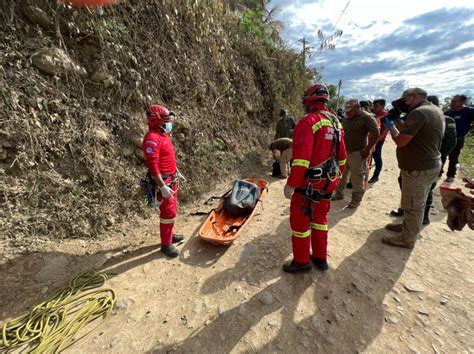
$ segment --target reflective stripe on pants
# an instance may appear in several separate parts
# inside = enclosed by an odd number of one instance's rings
[[[322,200],[318,202],[312,202],[313,219],[309,221],[309,217],[303,213],[303,205],[307,206],[307,202],[302,194],[298,193],[294,193],[291,198],[290,211],[290,224],[292,232],[292,244],[294,260],[298,263],[303,264],[309,262],[310,248],[312,248],[312,255],[317,258],[322,259],[327,259],[328,224],[327,215],[330,208],[330,201],[326,200]]]

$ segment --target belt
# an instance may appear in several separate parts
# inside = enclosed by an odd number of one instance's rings
[[[330,193],[321,194],[320,191],[316,190],[315,189],[312,193],[311,198],[312,200],[317,201],[324,199],[325,200],[330,200],[332,196],[332,192]],[[307,195],[307,190],[304,188],[296,188],[295,191],[296,192],[305,196]]]
[[[167,179],[171,177],[175,178],[177,175],[177,173],[171,174],[162,173],[161,176],[161,177],[163,180]]]

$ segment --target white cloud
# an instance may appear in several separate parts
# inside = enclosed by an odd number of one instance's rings
[[[460,92],[473,93],[474,89],[472,85],[474,74],[470,68],[474,67],[474,34],[468,35],[469,24],[474,24],[474,5],[458,0],[419,0],[377,1],[351,0],[346,12],[341,16],[348,0],[293,1],[275,0],[282,10],[281,18],[286,25],[285,37],[291,40],[290,46],[298,50],[302,45],[296,41],[303,36],[317,43],[316,33],[318,29],[324,29],[327,35],[339,18],[337,29],[343,29],[343,37],[336,40],[336,50],[319,55],[311,60],[315,66],[323,65],[324,76],[335,83],[340,77],[345,84],[344,89],[347,95],[368,99],[384,95],[391,96],[400,94],[393,92],[409,86],[420,86],[438,95],[445,96]],[[439,13],[454,8],[465,7],[473,11],[466,11],[466,17],[459,16],[456,20],[439,23]],[[437,41],[437,37],[445,28],[453,33],[458,29],[465,31],[459,38],[452,36],[443,42]],[[413,33],[413,41],[418,41],[419,46],[410,44],[409,33]],[[423,42],[428,41],[429,45]]]

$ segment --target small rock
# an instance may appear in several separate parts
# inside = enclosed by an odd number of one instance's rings
[[[270,292],[266,291],[262,293],[260,297],[260,301],[265,305],[267,306],[271,305],[274,301],[273,296]]]
[[[411,346],[408,347],[410,351],[414,354],[420,354],[420,352],[415,348]]]
[[[101,143],[104,143],[108,141],[108,135],[106,131],[99,129],[94,129],[93,132],[94,137]]]
[[[126,299],[120,299],[117,301],[116,302],[114,306],[114,310],[121,311],[125,311],[128,309],[130,302],[128,298],[124,298]]]
[[[114,336],[111,341],[110,344],[110,348],[112,348],[117,345],[120,341],[120,337],[118,336]]]
[[[409,292],[417,292],[419,293],[424,292],[424,288],[416,284],[404,284],[404,288]]]
[[[397,324],[399,321],[396,317],[390,316],[386,317],[385,316],[385,321],[388,323],[393,324]]]
[[[396,302],[400,304],[401,302],[400,297],[399,299],[396,295],[394,298]]]
[[[225,309],[223,305],[219,305],[218,310],[218,316],[221,317],[225,314]]]
[[[188,321],[188,319],[186,315],[182,315],[184,316],[181,316],[181,319],[180,317],[182,325],[185,325],[183,326],[187,325]]]
[[[152,310],[150,309],[149,308],[146,312],[146,316],[149,317],[151,317],[152,314]]]
[[[115,224],[115,222],[116,222],[114,217],[112,216],[108,216],[106,220],[107,226],[111,226]]]
[[[433,344],[432,343],[432,347],[434,354],[439,354],[439,352],[435,345]]]
[[[41,289],[41,294],[46,294],[48,290],[48,287],[46,286]]]
[[[23,7],[23,13],[27,18],[30,21],[34,24],[38,24],[39,25],[43,28],[47,30],[53,29],[54,27],[54,22],[51,16],[50,16],[45,12],[41,9],[35,6],[29,5]]]
[[[41,71],[47,74],[55,76],[55,75],[72,74],[77,74],[82,76],[87,74],[86,70],[82,67],[76,64],[69,56],[64,50],[57,48],[44,48],[31,56],[31,60],[33,65]]]
[[[427,311],[423,309],[419,309],[418,312],[419,313],[423,315],[429,316],[430,315]]]
[[[448,302],[448,300],[446,299],[442,299],[440,302],[441,305],[446,305]]]

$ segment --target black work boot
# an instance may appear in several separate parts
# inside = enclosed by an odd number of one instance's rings
[[[178,250],[176,248],[173,244],[169,245],[162,245],[161,248],[161,252],[167,256],[168,257],[172,258],[176,258],[179,254]]]
[[[430,223],[429,214],[425,214],[422,222],[422,225],[429,225]]]
[[[182,235],[174,234],[172,238],[172,242],[173,244],[178,243],[179,243],[185,240],[185,237]]]
[[[292,273],[307,272],[311,270],[311,266],[310,262],[303,264],[298,263],[293,260],[290,262],[288,262],[283,265],[283,271],[284,271],[288,273]]]
[[[310,258],[312,262],[316,267],[322,271],[327,271],[329,268],[329,264],[328,266],[327,260],[321,259],[316,257],[310,256]]]
[[[370,184],[372,184],[378,182],[379,180],[378,176],[374,176],[367,182]]]
[[[404,210],[401,208],[397,208],[395,209],[390,212],[390,216],[400,217],[404,216]]]

